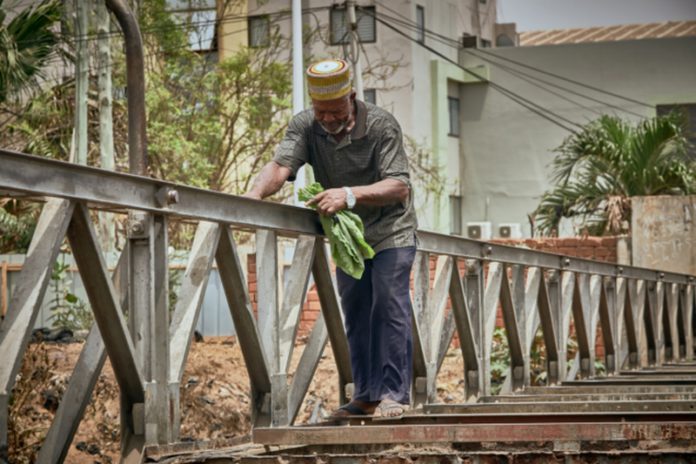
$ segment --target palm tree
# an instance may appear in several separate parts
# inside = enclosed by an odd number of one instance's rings
[[[537,230],[543,235],[555,234],[561,218],[579,218],[592,235],[614,234],[625,232],[630,221],[630,197],[657,195],[683,195],[693,193],[696,189],[696,175],[694,162],[687,156],[688,142],[684,127],[684,117],[680,112],[641,121],[635,126],[614,116],[602,116],[568,138],[555,150],[558,154],[552,164],[555,187],[543,194],[541,201],[534,214]]]
[[[3,5],[3,0],[0,0],[0,105],[6,102],[10,97],[35,84],[42,74],[42,70],[48,58],[56,51],[59,40],[58,35],[52,31],[53,25],[60,20],[61,12],[61,3],[57,0],[45,0],[37,5],[31,6],[20,12],[6,24],[7,12]]]

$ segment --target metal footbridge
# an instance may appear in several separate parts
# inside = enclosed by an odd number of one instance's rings
[[[357,416],[340,423],[296,425],[297,414],[328,341],[334,356],[341,403],[351,397],[352,381],[347,344],[329,256],[314,211],[238,197],[155,180],[0,150],[0,194],[44,202],[32,243],[0,331],[0,444],[6,444],[9,396],[60,247],[67,236],[96,320],[40,453],[40,462],[58,462],[65,456],[107,355],[121,390],[123,462],[163,461],[178,462],[220,462],[274,455],[293,461],[310,455],[333,461],[348,455],[362,460],[406,445],[414,448],[399,452],[412,458],[436,447],[438,456],[509,454],[520,461],[536,454],[591,456],[598,452],[631,460],[642,455],[684,459],[696,446],[696,362],[694,358],[694,276],[591,261],[421,231],[413,278],[414,359],[413,411],[399,421],[380,421]],[[178,444],[179,386],[212,263],[217,265],[250,379],[253,429],[247,443]],[[184,220],[198,224],[175,309],[167,307],[167,224]],[[95,209],[129,214],[129,239],[114,272],[107,270],[90,212]],[[462,356],[463,404],[437,404],[437,374],[456,334]],[[315,323],[294,373],[289,370],[302,307],[312,278],[319,296],[322,316]],[[491,354],[497,311],[502,311],[510,363],[503,394],[491,395]],[[254,233],[258,284],[258,317],[254,314],[237,249],[235,229]],[[530,349],[539,328],[542,333],[548,387],[530,386]],[[283,286],[278,272],[279,240],[283,237],[294,242],[294,256]],[[604,359],[595,357],[597,334],[601,333]],[[570,340],[578,345],[575,357],[567,353]],[[594,371],[598,360],[606,367],[600,375]]]
[[[694,358],[694,276],[592,261],[422,231],[413,273],[414,375],[412,411],[400,421],[380,421],[358,416],[340,423],[296,424],[297,415],[324,350],[329,344],[334,356],[340,403],[347,401],[353,388],[348,347],[326,244],[314,211],[177,185],[146,177],[142,53],[137,26],[124,1],[107,0],[124,31],[128,61],[130,174],[111,172],[0,149],[0,198],[18,197],[44,204],[29,251],[0,331],[0,462],[7,461],[9,410],[12,389],[61,246],[67,238],[96,319],[38,456],[38,463],[63,462],[107,356],[121,391],[121,462],[415,462],[673,462],[691,462],[696,445],[696,362]],[[252,428],[251,436],[226,442],[181,443],[178,436],[181,417],[179,394],[184,367],[212,265],[216,264],[250,379]],[[198,224],[175,308],[168,308],[168,224],[179,221]],[[91,213],[97,209],[126,214],[128,237],[116,269],[110,272],[102,254]],[[462,404],[437,404],[438,373],[455,334],[460,344],[463,398]],[[290,368],[302,308],[311,280],[316,287],[323,315],[315,323],[294,373]],[[492,346],[498,310],[502,312],[510,366],[502,394],[492,395]],[[254,314],[238,250],[237,236],[240,229],[254,235],[258,284],[258,315]],[[542,332],[547,386],[531,386],[531,348],[538,330]],[[279,240],[294,242],[294,257],[285,279],[279,279]],[[595,349],[600,332],[604,357],[597,360]],[[569,356],[570,341],[577,345],[577,354]],[[602,373],[595,371],[598,360],[605,366]]]

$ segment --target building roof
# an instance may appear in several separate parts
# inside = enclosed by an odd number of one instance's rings
[[[547,30],[522,32],[519,33],[519,46],[529,46],[563,44],[598,42],[679,37],[696,36],[696,21],[668,21],[659,23],[641,24],[633,24],[584,28]]]

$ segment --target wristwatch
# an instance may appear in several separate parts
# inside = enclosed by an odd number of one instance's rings
[[[353,209],[353,208],[356,204],[356,199],[350,187],[343,187],[346,193],[346,204],[348,209]]]

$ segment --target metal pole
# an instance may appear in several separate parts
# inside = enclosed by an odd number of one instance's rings
[[[357,99],[364,100],[363,84],[362,79],[362,71],[360,62],[359,43],[359,39],[357,29],[357,23],[355,5],[355,0],[347,0],[346,2],[351,32],[351,60],[353,69],[354,89],[356,92]]]
[[[167,376],[168,370],[168,309],[165,296],[166,292],[167,264],[166,253],[167,246],[166,219],[139,211],[129,213],[128,237],[130,249],[129,284],[129,323],[136,353],[144,377],[145,401],[142,405],[130,404],[122,395],[122,414],[132,413],[133,429],[122,434],[122,448],[125,453],[130,451],[141,457],[144,444],[167,443],[171,437],[171,416],[167,413],[172,406],[169,401]],[[129,166],[132,174],[147,175],[146,126],[143,46],[139,27],[135,16],[125,0],[106,0],[107,7],[114,13],[124,33],[127,66]]]
[[[303,60],[302,18],[302,0],[292,0],[292,49],[293,71],[293,114],[295,115],[304,110],[304,91]],[[294,186],[294,204],[301,205],[302,203],[298,198],[298,190],[306,185],[305,167],[298,169]]]
[[[112,72],[109,34],[110,24],[110,15],[103,0],[98,0],[95,6],[96,10],[98,37],[98,61],[99,65],[98,84],[99,106],[99,132],[101,167],[103,169],[114,170],[114,163],[113,125],[112,114],[112,87],[111,72]],[[114,223],[110,213],[100,212],[99,217],[100,229],[104,250],[110,252],[115,249],[115,242]]]
[[[88,32],[88,8],[85,0],[76,0],[75,20],[76,28],[77,55],[76,66],[75,117],[75,136],[72,142],[76,145],[74,150],[76,163],[86,165],[87,163],[87,148],[88,140],[87,121],[88,115],[87,108],[88,88],[89,84],[88,67],[88,43],[86,39]]]
[[[127,82],[128,123],[129,169],[132,174],[147,175],[146,129],[144,61],[142,39],[136,19],[125,0],[106,0],[107,7],[114,13],[123,31],[126,50]]]

